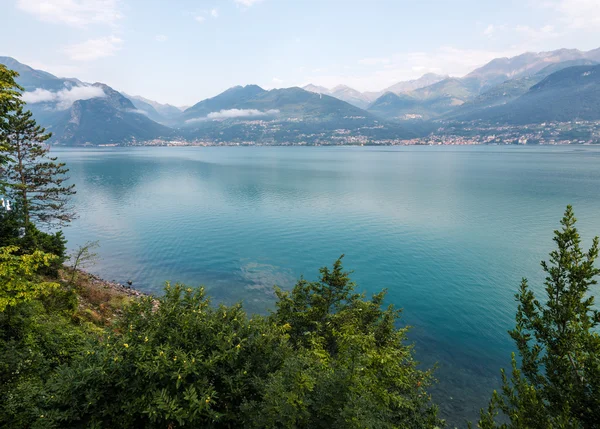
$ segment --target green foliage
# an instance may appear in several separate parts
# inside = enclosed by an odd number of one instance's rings
[[[24,236],[20,239],[19,244],[22,252],[30,253],[39,250],[45,253],[51,254],[55,256],[48,266],[43,268],[42,272],[55,277],[65,261],[66,257],[66,238],[61,230],[51,233],[41,231],[33,225],[29,225],[26,230]]]
[[[2,172],[3,166],[9,160],[4,152],[6,148],[6,140],[3,135],[7,122],[6,118],[9,113],[17,109],[17,108],[22,102],[20,98],[20,92],[22,88],[18,85],[15,80],[18,76],[18,73],[5,67],[4,65],[0,64],[0,193],[4,193],[4,181]]]
[[[134,303],[126,309],[116,329],[87,344],[80,359],[73,359],[60,366],[45,383],[30,388],[22,399],[29,401],[31,411],[11,408],[19,427],[116,427],[123,428],[228,427],[350,428],[354,427],[409,428],[434,427],[441,424],[425,390],[431,379],[431,373],[417,370],[411,347],[405,344],[406,329],[395,328],[398,312],[392,308],[382,309],[383,292],[366,301],[363,295],[353,293],[354,285],[338,260],[332,269],[322,268],[319,282],[300,280],[291,293],[277,291],[279,299],[277,311],[267,317],[246,315],[240,305],[214,307],[207,298],[203,290],[167,285],[164,296],[157,299],[148,297]],[[11,393],[15,398],[25,393],[16,390]]]
[[[41,224],[62,226],[70,222],[74,216],[69,205],[69,197],[75,193],[73,185],[65,185],[67,178],[65,164],[57,162],[57,158],[49,156],[49,148],[43,143],[50,138],[51,134],[46,134],[44,129],[37,125],[30,111],[24,111],[22,106],[18,106],[13,114],[7,115],[3,137],[6,143],[2,151],[7,160],[4,173],[4,179],[9,196],[20,203],[23,219],[23,225],[26,229],[34,221]]]
[[[16,83],[16,78],[18,77],[18,73],[9,69],[1,63],[0,66],[0,119],[0,126],[5,124],[4,117],[10,112],[16,110],[16,108],[22,104],[20,97],[22,88]]]
[[[0,209],[0,247],[16,246],[15,255],[33,255],[37,251],[55,256],[39,266],[44,273],[56,275],[59,268],[63,264],[66,250],[66,241],[61,231],[50,233],[40,231],[31,220],[47,224],[68,222],[72,217],[67,205],[68,197],[73,194],[73,186],[64,186],[65,174],[68,170],[54,158],[48,156],[48,148],[42,144],[50,137],[32,118],[30,113],[23,110],[23,103],[19,97],[21,89],[14,80],[19,74],[0,64],[0,194],[4,197],[9,196],[13,203],[11,211]]]
[[[293,359],[287,361],[282,370],[273,375],[267,386],[267,395],[258,412],[262,427],[308,427],[312,428],[349,427],[433,427],[443,423],[436,418],[436,408],[432,407],[425,389],[432,381],[431,371],[418,371],[411,347],[405,344],[407,328],[396,329],[400,312],[391,306],[382,310],[385,291],[375,295],[367,301],[364,294],[354,293],[355,285],[350,279],[350,273],[343,271],[341,257],[333,264],[333,269],[321,268],[319,281],[311,282],[301,279],[290,293],[277,290],[277,310],[270,318],[278,325],[289,329],[290,342],[296,352]]]
[[[90,241],[92,242],[87,242],[83,245],[79,246],[68,258],[70,260],[72,273],[71,274],[70,284],[73,285],[76,276],[78,271],[76,270],[83,268],[87,268],[95,263],[99,255],[93,251],[99,247],[99,241]]]
[[[251,424],[251,416],[244,414],[240,408],[247,400],[259,400],[262,381],[291,354],[281,328],[271,325],[263,318],[248,319],[240,307],[212,307],[203,290],[167,285],[164,296],[156,303],[151,297],[133,304],[126,312],[116,332],[108,335],[88,350],[82,360],[60,370],[49,385],[49,394],[55,398],[47,403],[47,417],[61,427],[213,427],[238,427]]]
[[[66,240],[61,230],[53,233],[40,231],[32,223],[26,228],[22,226],[22,217],[20,211],[20,207],[17,203],[11,211],[0,210],[0,247],[14,246],[19,247],[15,254],[20,255],[32,254],[37,250],[56,256],[47,267],[42,267],[42,272],[48,274],[56,276],[58,270],[65,261],[66,247]]]
[[[0,398],[0,427],[29,427],[29,422],[37,418],[41,415],[36,403],[43,394],[44,384],[48,376],[60,365],[66,364],[81,353],[90,337],[89,331],[85,327],[75,325],[70,316],[75,308],[73,300],[74,296],[69,290],[54,289],[41,299],[21,303],[0,313]]]
[[[595,308],[591,287],[597,284],[596,277],[600,272],[594,265],[598,254],[598,236],[594,239],[591,248],[585,253],[581,248],[581,239],[575,226],[576,220],[569,205],[561,222],[562,228],[556,231],[554,240],[558,248],[551,252],[549,262],[542,262],[543,269],[547,276],[545,281],[546,303],[541,303],[529,287],[527,280],[523,279],[516,297],[519,303],[515,329],[509,332],[516,344],[522,361],[519,368],[513,355],[511,380],[503,373],[503,383],[502,394],[495,392],[488,410],[483,412],[479,425],[483,428],[594,428],[600,421],[600,336],[598,332],[600,314]],[[510,423],[497,426],[494,420],[499,410],[509,417]]]
[[[12,246],[0,248],[0,312],[4,312],[9,307],[13,307],[25,302],[31,301],[42,296],[59,287],[57,283],[43,281],[39,278],[37,273],[41,267],[48,266],[56,259],[56,256],[42,252],[38,250],[31,254],[21,255],[15,255],[19,248]]]

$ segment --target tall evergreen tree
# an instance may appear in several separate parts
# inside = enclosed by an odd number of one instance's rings
[[[3,193],[5,180],[2,167],[9,160],[6,151],[6,143],[4,131],[8,122],[7,115],[23,103],[19,97],[21,88],[17,84],[15,80],[18,75],[15,71],[8,69],[2,64],[0,64],[0,193]]]
[[[68,170],[63,163],[57,162],[57,158],[49,156],[49,147],[44,144],[52,135],[45,133],[45,129],[36,124],[30,111],[24,111],[23,106],[18,106],[14,114],[8,115],[4,133],[6,143],[4,151],[7,155],[8,160],[5,166],[6,185],[9,190],[9,194],[19,201],[23,212],[23,222],[26,229],[33,223],[39,223],[51,226],[62,226],[71,221],[75,215],[69,205],[70,197],[75,193],[74,186],[65,184]]]
[[[18,76],[17,72],[9,69],[1,63],[0,66],[0,125],[4,122],[3,118],[5,118],[8,112],[16,110],[17,107],[24,103],[19,99],[22,88],[17,84],[15,80]]]
[[[591,248],[585,253],[581,248],[581,238],[575,226],[576,220],[571,206],[568,206],[561,223],[562,229],[555,231],[554,240],[558,248],[550,253],[550,262],[541,262],[546,278],[545,282],[546,302],[540,303],[524,278],[516,296],[518,304],[515,329],[509,332],[516,344],[521,360],[520,369],[514,356],[512,360],[512,375],[510,379],[503,373],[502,393],[494,392],[488,411],[482,412],[479,428],[596,428],[600,423],[600,336],[598,329],[600,322],[600,312],[595,309],[592,289],[600,272],[594,265],[599,251],[598,236],[594,239]],[[503,412],[511,423],[499,425],[494,421],[499,411]]]

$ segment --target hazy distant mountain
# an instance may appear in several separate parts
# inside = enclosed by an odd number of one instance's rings
[[[275,89],[267,91],[256,85],[233,87],[214,97],[200,102],[184,111],[182,117],[188,124],[208,120],[260,118],[289,118],[323,122],[333,119],[341,119],[352,116],[367,119],[373,119],[372,115],[358,108],[331,96],[310,92],[297,87],[291,88]]]
[[[199,102],[185,110],[142,97],[122,94],[101,83],[91,84],[72,78],[60,78],[41,70],[36,70],[9,57],[0,57],[0,62],[21,73],[18,82],[26,89],[22,96],[38,122],[52,132],[54,141],[66,144],[122,143],[164,137],[178,137],[216,142],[310,143],[335,142],[362,142],[366,139],[382,140],[413,137],[415,129],[422,133],[437,125],[431,120],[460,121],[486,121],[510,124],[524,124],[549,121],[600,119],[600,97],[598,78],[600,48],[586,52],[570,49],[538,53],[527,53],[511,58],[498,58],[460,78],[427,74],[418,79],[398,83],[386,89],[385,93],[361,92],[342,84],[332,89],[310,84],[303,88],[284,88],[267,91],[257,85],[235,86],[216,96]]]
[[[477,94],[480,85],[476,80],[468,79],[447,78],[434,84],[406,93],[396,94],[392,92],[388,92],[373,102],[369,107],[369,111],[383,118],[392,119],[431,119],[448,112],[463,104]]]
[[[425,87],[435,84],[450,77],[446,75],[440,75],[432,73],[428,73],[417,79],[406,81],[399,82],[383,90],[382,93],[390,92],[398,94],[403,93],[409,92]]]
[[[32,91],[37,88],[41,88],[52,91],[56,91],[82,84],[78,79],[71,79],[59,78],[47,72],[41,70],[37,70],[19,62],[13,58],[0,56],[0,64],[3,64],[10,69],[17,71],[20,75],[17,82],[27,91]]]
[[[345,85],[338,85],[331,90],[330,95],[338,99],[346,102],[362,109],[366,108],[370,102],[368,98],[361,92],[349,87]]]
[[[173,123],[175,121],[182,115],[182,109],[169,104],[164,104],[139,96],[134,96],[123,93],[123,95],[131,101],[137,109],[144,111],[150,118],[157,122],[165,124]]]
[[[588,59],[578,59],[551,64],[531,76],[520,77],[508,80],[487,90],[468,102],[444,116],[445,119],[470,117],[472,118],[477,116],[477,112],[491,107],[508,103],[513,100],[528,92],[531,87],[538,83],[551,74],[569,67],[584,65],[595,65],[599,63]]]
[[[556,121],[589,120],[600,120],[600,65],[568,67],[551,74],[533,86],[521,96],[505,104],[469,113],[458,118],[462,120],[483,120],[497,123],[516,124],[526,124]]]
[[[392,92],[387,92],[372,103],[367,110],[383,118],[392,119],[422,119],[429,116],[429,112],[426,111],[426,107],[421,104],[421,101],[407,94],[396,94]]]
[[[575,49],[561,49],[553,51],[535,53],[529,52],[510,58],[498,58],[491,61],[485,65],[469,73],[465,78],[477,78],[481,83],[481,88],[484,90],[501,83],[509,79],[533,75],[540,71],[549,65],[566,61],[587,59],[596,61],[600,61],[600,49],[585,52]]]
[[[361,92],[345,85],[339,85],[331,89],[311,84],[306,85],[301,89],[316,93],[326,94],[347,102],[362,109],[366,109],[371,103],[384,94],[388,92],[392,92],[398,94],[408,92],[434,84],[449,77],[430,73],[428,73],[417,79],[399,82],[381,91]]]
[[[149,118],[154,121],[160,123],[165,123],[166,119],[150,104],[144,101],[137,99],[133,96],[129,96],[129,95],[125,93],[120,93],[125,97],[133,104],[134,108],[138,110],[141,113],[145,114]]]
[[[540,80],[558,71],[562,70],[566,68],[575,66],[596,65],[600,64],[600,56],[598,60],[586,59],[578,59],[561,62],[552,64],[547,66],[532,76]]]
[[[10,57],[0,57],[0,62],[10,68],[19,72],[18,83],[26,89],[21,98],[27,102],[27,107],[33,114],[38,123],[53,133],[52,141],[68,145],[112,143],[120,143],[133,140],[144,140],[172,134],[172,130],[153,121],[135,107],[130,100],[103,83],[88,84],[75,79],[59,78],[49,73],[31,68]]]
[[[184,111],[180,119],[184,121],[196,121],[203,118],[208,118],[209,114],[224,110],[239,109],[245,109],[246,103],[252,101],[258,96],[267,91],[256,85],[247,85],[245,86],[237,86],[230,88],[214,97],[203,100],[190,107]]]
[[[407,96],[395,97],[385,94],[384,98],[376,100],[367,109],[383,118],[394,119],[411,119],[415,118],[426,119],[463,117],[461,115],[476,115],[476,111],[509,102],[524,94],[534,85],[553,72],[569,66],[595,64],[596,58],[600,58],[600,49],[584,52],[574,49],[561,49],[556,51],[536,53],[527,53],[510,58],[498,58],[475,70],[462,78],[447,78],[440,81],[405,93]],[[432,80],[440,76],[426,76]],[[400,84],[396,89],[403,89]]]
[[[186,110],[183,114],[182,132],[185,137],[193,139],[207,139],[219,141],[237,141],[314,143],[320,141],[335,142],[336,136],[344,136],[379,138],[408,138],[416,135],[411,131],[399,125],[392,125],[378,119],[368,112],[334,97],[305,90],[297,87],[278,89],[267,91],[255,85],[233,87],[215,97],[200,102]]]
[[[329,95],[331,90],[325,87],[311,84],[309,84],[301,88],[303,89],[310,92],[326,94]]]
[[[173,134],[171,129],[155,122],[144,115],[137,112],[132,103],[124,97],[118,100],[110,96],[75,101],[72,106],[53,127],[56,141],[71,145],[119,143],[148,140],[160,137],[167,137]]]
[[[345,85],[339,85],[331,89],[310,84],[301,88],[307,91],[320,94],[325,94],[346,102],[362,109],[366,108],[370,102],[370,98],[359,91]]]

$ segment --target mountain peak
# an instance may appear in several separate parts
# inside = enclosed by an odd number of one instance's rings
[[[501,83],[508,79],[534,75],[549,65],[569,61],[586,59],[597,60],[595,51],[584,52],[577,49],[571,49],[563,48],[552,51],[538,52],[527,52],[513,57],[497,58],[465,75],[469,78],[476,78],[480,80],[483,88],[488,88]]]
[[[306,90],[306,91],[318,93],[328,94],[331,92],[328,88],[310,83],[302,87],[302,89]]]
[[[227,89],[225,92],[232,91],[239,91],[243,90],[250,91],[265,91],[264,89],[259,86],[255,84],[248,84],[246,85],[236,85],[232,87]]]
[[[427,73],[417,79],[406,81],[399,82],[383,90],[382,93],[388,92],[392,92],[397,94],[409,92],[432,85],[444,80],[449,77],[446,75],[441,75],[433,73]]]

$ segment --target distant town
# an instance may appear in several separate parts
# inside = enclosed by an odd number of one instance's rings
[[[424,136],[409,139],[393,138],[373,138],[348,129],[337,129],[327,133],[309,133],[297,136],[293,141],[283,141],[273,138],[264,138],[258,141],[253,140],[195,139],[176,138],[172,139],[155,139],[143,141],[134,140],[120,144],[114,143],[97,145],[102,147],[117,146],[323,146],[352,145],[356,146],[379,145],[383,146],[434,145],[554,145],[580,144],[585,145],[600,144],[600,121],[571,121],[569,122],[554,122],[525,125],[491,125],[478,122],[454,123],[439,123],[436,130]],[[278,131],[280,127],[268,121],[249,121],[246,125]]]

